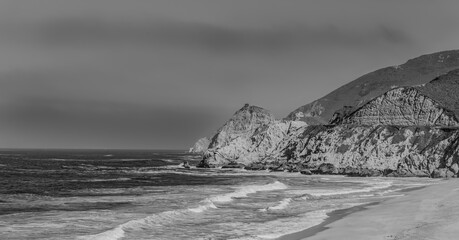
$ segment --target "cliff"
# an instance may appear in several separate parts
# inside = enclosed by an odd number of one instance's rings
[[[209,148],[219,148],[227,145],[236,140],[246,138],[254,133],[258,128],[269,125],[275,121],[274,116],[268,111],[262,108],[255,106],[250,106],[249,104],[245,104],[242,108],[235,113],[217,132],[212,138],[210,143]]]
[[[243,149],[231,144],[227,148],[215,149],[207,152],[201,165],[206,166],[216,167],[234,164],[241,164],[250,169],[267,169],[285,171],[300,171],[307,169],[315,173],[336,174],[344,174],[362,176],[376,176],[380,175],[399,176],[429,176],[436,177],[457,176],[459,168],[459,129],[409,126],[404,127],[386,126],[357,126],[349,125],[327,126],[303,126],[294,129],[291,133],[267,142],[259,141],[245,142]],[[273,135],[266,131],[257,136],[257,140]],[[227,155],[230,148],[232,155]]]
[[[288,120],[276,120],[267,110],[247,104],[240,110],[215,134],[199,165],[201,167],[242,167],[255,170],[269,169],[275,171],[300,171],[304,173],[343,174],[359,176],[413,176],[436,177],[457,177],[459,172],[459,85],[459,70],[453,70],[421,85],[400,87],[393,87],[358,106],[345,106],[336,111],[329,125],[308,125],[304,121]],[[299,112],[295,115],[300,118],[303,113]],[[449,54],[443,59],[450,59]]]
[[[310,125],[315,124],[327,124],[330,120],[335,112],[346,106],[356,108],[360,107],[374,98],[394,88],[400,87],[421,85],[426,83],[438,76],[455,69],[459,68],[459,50],[451,50],[424,55],[410,60],[401,65],[393,66],[380,69],[362,76],[351,82],[339,88],[325,96],[313,102],[300,107],[290,113],[286,118],[288,120],[297,120],[304,121]]]
[[[204,157],[205,160],[199,165],[207,167],[211,166],[215,167],[224,166],[248,166],[255,162],[270,160],[281,158],[290,143],[295,141],[302,134],[306,123],[299,121],[274,121],[269,124],[261,125],[253,131],[246,134],[233,136],[230,141],[220,142],[214,145],[205,152]]]

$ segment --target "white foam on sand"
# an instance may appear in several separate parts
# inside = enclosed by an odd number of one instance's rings
[[[328,216],[327,214],[336,209],[327,209],[325,210],[320,210],[309,212],[292,217],[286,218],[280,218],[272,221],[257,223],[229,223],[226,225],[232,225],[226,227],[231,227],[239,230],[234,233],[238,235],[241,233],[250,233],[249,237],[248,235],[232,238],[230,239],[235,240],[245,240],[254,239],[258,240],[267,239],[275,239],[285,235],[295,233],[302,230],[315,226],[323,222]]]

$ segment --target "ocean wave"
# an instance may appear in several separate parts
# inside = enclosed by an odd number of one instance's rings
[[[208,209],[217,207],[211,203],[206,205],[201,205],[195,208],[175,210],[163,212],[156,214],[151,215],[144,218],[132,220],[119,225],[112,229],[97,234],[79,237],[78,239],[85,240],[116,240],[124,237],[126,229],[136,231],[157,226],[158,227],[165,224],[169,224],[179,219],[183,219],[187,214],[192,213],[201,213]]]
[[[91,240],[104,240],[108,239],[113,240],[119,239],[125,236],[125,229],[134,230],[140,230],[146,228],[150,228],[155,226],[159,226],[172,223],[177,220],[184,218],[191,213],[201,213],[207,210],[218,208],[211,202],[206,200],[206,203],[197,207],[193,208],[184,209],[167,211],[156,214],[151,215],[144,218],[139,219],[135,219],[124,223],[112,229],[98,234],[78,237],[78,239]]]
[[[206,200],[208,201],[204,201],[208,203],[207,204],[198,206],[198,207],[193,208],[189,208],[188,210],[195,213],[200,213],[205,211],[209,209],[215,209],[218,207],[216,206],[215,206],[213,202]]]
[[[268,191],[279,190],[288,188],[288,186],[276,180],[275,182],[263,185],[251,185],[242,187],[233,192],[214,196],[201,201],[201,204],[196,207],[191,208],[168,211],[155,214],[139,219],[135,219],[124,223],[110,230],[98,234],[86,236],[82,236],[78,239],[92,240],[119,239],[125,236],[125,229],[138,230],[145,228],[150,228],[156,226],[160,226],[172,223],[177,220],[185,218],[191,214],[199,214],[211,209],[215,209],[219,208],[214,203],[224,203],[232,201],[235,198],[245,197],[249,194],[261,191]]]
[[[212,202],[223,203],[232,201],[234,198],[238,198],[247,197],[249,193],[250,194],[251,194],[262,191],[269,191],[286,189],[289,187],[288,186],[279,181],[275,181],[275,182],[269,184],[263,185],[253,185],[245,186],[233,192],[225,194],[219,195],[210,198],[208,199]]]
[[[293,199],[291,198],[286,198],[282,200],[276,205],[265,208],[258,210],[264,212],[271,210],[281,210],[287,208],[289,204],[290,204]]]
[[[132,179],[130,178],[110,178],[104,179],[98,178],[95,178],[91,179],[77,179],[67,180],[70,182],[100,182],[117,181],[129,181]]]
[[[275,220],[259,223],[246,223],[242,222],[232,223],[226,223],[224,227],[237,230],[230,231],[235,235],[239,235],[242,233],[248,233],[251,235],[239,236],[230,239],[233,240],[255,240],[272,239],[276,239],[285,235],[294,233],[300,231],[304,230],[317,225],[323,222],[328,217],[328,213],[329,213],[337,209],[323,209],[325,210],[320,210],[309,212],[295,216],[286,218],[279,218]]]

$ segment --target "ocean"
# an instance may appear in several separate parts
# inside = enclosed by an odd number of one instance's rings
[[[315,226],[323,222],[333,211],[349,208],[403,195],[402,190],[435,183],[436,180],[424,178],[363,178],[316,175],[308,176],[296,173],[257,171],[247,171],[239,169],[185,169],[178,166],[184,161],[188,161],[193,165],[200,161],[200,156],[182,151],[99,150],[0,150],[0,239],[232,239],[274,239]]]

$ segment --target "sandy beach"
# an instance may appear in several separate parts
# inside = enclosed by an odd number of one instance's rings
[[[459,179],[449,179],[430,186],[412,191],[406,192],[404,196],[394,198],[377,204],[362,206],[346,210],[338,211],[330,215],[329,220],[319,226],[294,234],[287,236],[281,239],[298,239],[319,240],[342,239],[363,240],[376,239],[380,240],[427,239],[431,240],[436,239],[440,240],[457,239],[459,235]]]

